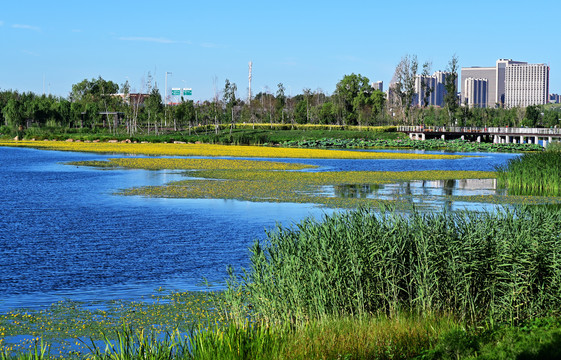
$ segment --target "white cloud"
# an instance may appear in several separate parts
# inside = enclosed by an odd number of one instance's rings
[[[11,26],[13,27],[11,28],[22,29],[27,30],[40,31],[40,28],[35,26],[23,24],[15,24]]]
[[[167,44],[175,43],[177,42],[166,38],[146,37],[120,37],[117,39],[125,41],[134,41],[149,42],[153,42]]]

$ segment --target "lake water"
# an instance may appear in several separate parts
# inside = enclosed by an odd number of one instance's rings
[[[211,284],[222,287],[228,265],[239,268],[248,264],[248,248],[256,238],[265,238],[265,231],[276,224],[291,225],[308,216],[320,217],[333,211],[306,204],[255,203],[227,200],[156,199],[113,195],[114,191],[135,186],[158,185],[185,178],[177,171],[109,170],[63,165],[68,161],[96,160],[123,156],[62,152],[0,147],[0,314],[16,307],[40,308],[61,300],[90,301],[117,299],[138,300],[153,293],[160,287],[171,290],[199,290],[203,288],[202,279],[206,278]],[[320,165],[320,171],[361,170],[386,171],[423,170],[491,170],[518,154],[493,154],[457,160],[310,160],[278,159],[274,160]],[[357,196],[390,198],[396,194],[411,196],[425,196],[494,192],[493,183],[451,181],[445,182],[416,182],[384,185],[373,190],[360,184],[338,189],[327,187],[324,191],[332,196]],[[447,201],[442,206],[450,208],[465,206],[473,209],[481,204],[451,204]]]

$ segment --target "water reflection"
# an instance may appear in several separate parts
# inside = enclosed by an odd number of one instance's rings
[[[481,195],[506,195],[505,190],[497,188],[497,183],[496,179],[449,179],[432,181],[424,180],[406,181],[387,184],[350,184],[321,187],[320,191],[323,196],[346,198],[369,199],[399,201],[417,205],[421,204],[440,209],[452,210],[460,206],[465,208],[466,204],[455,201],[453,197]],[[494,207],[494,205],[483,203],[471,203],[470,207],[487,208]]]
[[[368,198],[380,189],[380,185],[374,184],[346,184],[342,185],[336,185],[332,188],[336,197],[347,198]]]

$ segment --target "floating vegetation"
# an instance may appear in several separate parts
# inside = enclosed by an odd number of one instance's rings
[[[51,355],[60,356],[73,352],[87,352],[86,345],[77,339],[103,340],[106,335],[112,335],[126,327],[161,334],[165,334],[177,330],[186,332],[202,323],[215,323],[222,318],[221,311],[223,299],[221,292],[163,292],[141,302],[119,301],[111,301],[95,303],[64,301],[58,302],[43,310],[34,310],[18,309],[0,315],[0,347],[10,352],[22,352],[34,347],[39,338],[51,344]]]
[[[385,153],[381,152],[348,151],[316,149],[308,149],[273,147],[245,146],[198,144],[141,143],[80,142],[51,141],[0,141],[0,146],[27,147],[50,150],[85,152],[108,153],[141,154],[148,155],[187,156],[226,157],[250,157],[273,158],[319,158],[342,159],[459,159],[465,157],[460,155],[420,154],[409,154],[390,152]]]
[[[106,161],[89,161],[69,162],[68,165],[102,167],[109,167],[107,168],[117,167],[152,170],[173,169],[193,170],[194,169],[212,169],[249,170],[299,170],[313,168],[318,166],[301,164],[264,161],[214,159],[193,159],[171,158],[113,158]]]
[[[321,204],[329,207],[346,208],[353,208],[363,204],[373,205],[388,202],[374,197],[363,196],[359,197],[348,197],[324,194],[324,186],[355,185],[368,185],[373,192],[378,185],[404,181],[419,180],[476,179],[494,178],[494,172],[470,171],[425,171],[391,172],[355,171],[339,172],[298,172],[243,170],[203,170],[192,172],[188,175],[198,178],[173,182],[166,185],[141,187],[124,190],[119,194],[171,198],[214,199],[231,199],[260,202],[284,202]]]
[[[485,143],[472,142],[465,140],[450,140],[430,139],[422,141],[418,140],[402,139],[342,139],[324,138],[315,140],[293,140],[282,143],[283,146],[292,147],[311,148],[400,148],[422,150],[444,150],[458,152],[511,152],[534,151],[543,151],[543,147],[538,144],[528,144],[524,143],[520,144],[511,143],[507,144]]]

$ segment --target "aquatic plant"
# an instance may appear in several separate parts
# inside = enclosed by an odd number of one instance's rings
[[[543,151],[543,147],[538,144],[518,144],[512,143],[506,144],[484,143],[472,142],[464,140],[451,140],[429,139],[424,141],[405,139],[368,139],[360,138],[348,139],[325,138],[321,139],[304,139],[288,141],[282,143],[283,146],[305,148],[397,148],[421,150],[444,150],[458,152],[511,152],[534,151]]]
[[[528,195],[557,196],[561,196],[561,151],[549,150],[539,153],[528,153],[516,158],[510,159],[506,165],[497,167],[497,178],[499,186],[507,188],[510,195]]]
[[[127,189],[118,193],[122,195],[137,195],[153,197],[174,198],[217,199],[232,199],[259,202],[284,202],[320,204],[335,208],[354,208],[362,204],[374,205],[387,202],[378,199],[374,196],[356,197],[346,197],[331,195],[325,192],[325,187],[346,186],[356,184],[377,190],[379,184],[383,184],[415,180],[478,179],[491,178],[495,176],[493,172],[470,171],[415,171],[393,172],[355,171],[312,172],[288,171],[267,171],[234,169],[216,170],[189,171],[189,176],[195,178],[174,182],[161,186],[150,186]],[[399,200],[400,196],[396,195],[395,200]]]
[[[272,158],[320,158],[343,159],[459,159],[466,156],[454,155],[426,154],[409,154],[390,152],[385,153],[379,152],[348,151],[315,149],[307,149],[272,147],[246,146],[199,144],[138,143],[131,143],[123,142],[119,143],[97,142],[35,141],[0,141],[0,146],[27,147],[50,150],[108,153],[141,154],[150,155],[191,156],[226,157],[249,157]]]
[[[228,159],[192,159],[170,158],[112,158],[105,161],[87,161],[69,162],[68,165],[102,167],[106,168],[117,167],[152,170],[171,169],[196,170],[194,169],[247,170],[298,170],[316,168],[318,166],[293,163],[287,163],[267,161],[236,160]]]
[[[421,314],[448,313],[470,322],[487,321],[506,321],[514,323],[533,317],[558,314],[561,302],[561,211],[538,207],[492,212],[423,213],[414,210],[407,214],[398,214],[383,208],[378,211],[362,208],[354,211],[326,216],[320,221],[308,219],[291,228],[279,227],[268,233],[265,241],[256,241],[250,250],[251,267],[241,278],[232,274],[226,295],[231,307],[250,306],[254,318],[270,322],[301,322],[331,316],[358,316],[376,314],[397,314],[403,311]]]

